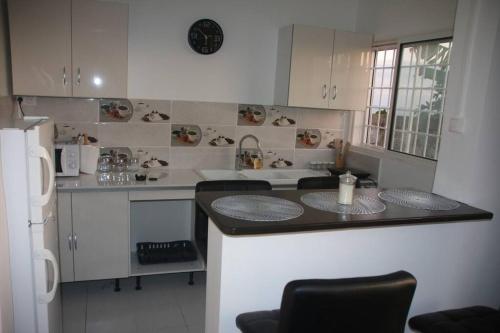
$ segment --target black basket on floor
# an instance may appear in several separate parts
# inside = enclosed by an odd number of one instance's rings
[[[178,262],[193,261],[197,259],[197,252],[192,242],[187,240],[180,240],[182,241],[162,242],[141,242],[137,243],[137,254],[140,265],[161,263]]]

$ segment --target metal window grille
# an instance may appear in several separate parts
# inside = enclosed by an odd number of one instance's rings
[[[367,105],[365,115],[365,125],[363,142],[370,146],[381,148],[385,148],[388,136],[387,127],[391,109],[395,71],[396,58],[397,54],[397,49],[395,45],[379,47],[374,48],[372,54],[373,60],[371,70],[370,86],[369,87]]]
[[[429,159],[436,160],[438,155],[445,97],[449,68],[449,57],[452,45],[451,38],[404,44],[400,45],[400,53],[397,79],[391,125],[391,133],[389,149],[395,151]]]

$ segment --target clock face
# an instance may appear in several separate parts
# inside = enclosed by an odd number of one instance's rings
[[[223,32],[221,28],[215,21],[208,19],[202,19],[197,21],[190,27],[188,35],[188,42],[192,49],[198,53],[206,55],[215,53],[217,51],[221,48],[223,41]]]

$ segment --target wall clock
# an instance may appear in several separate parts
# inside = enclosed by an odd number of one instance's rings
[[[188,41],[191,48],[196,52],[200,54],[207,55],[212,54],[216,52],[221,48],[223,41],[223,32],[220,26],[214,21],[210,19],[200,19],[191,25],[188,34]]]

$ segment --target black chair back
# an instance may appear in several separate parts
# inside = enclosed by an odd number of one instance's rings
[[[196,184],[195,192],[218,191],[249,191],[272,190],[272,186],[269,182],[260,180],[218,180],[214,181],[201,181]],[[207,256],[208,225],[208,217],[202,209],[196,204],[195,211],[195,240],[197,245],[206,262]]]
[[[273,189],[270,183],[266,181],[260,180],[216,180],[214,181],[201,181],[196,184],[195,192],[210,191],[250,191],[269,190]]]
[[[402,271],[382,276],[326,280],[299,280],[290,282],[286,285],[282,299],[278,333],[303,333],[308,332],[323,333],[342,332],[351,333],[404,333],[406,321],[416,286],[416,280],[410,273]]]
[[[339,189],[339,180],[338,176],[324,176],[322,177],[307,177],[299,179],[297,185],[297,189]]]

